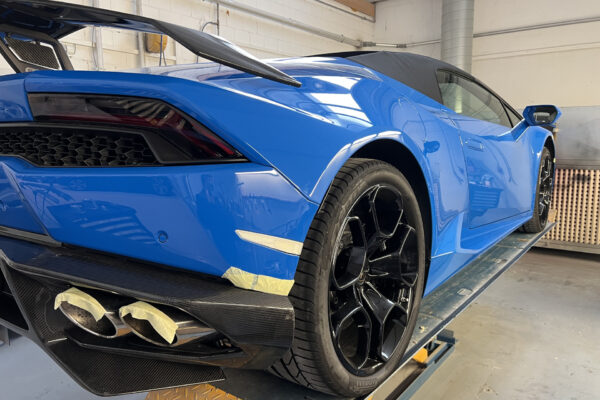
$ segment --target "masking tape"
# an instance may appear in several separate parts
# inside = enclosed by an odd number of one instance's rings
[[[138,301],[129,305],[121,307],[119,310],[120,317],[123,318],[129,314],[135,319],[148,321],[161,337],[170,344],[173,343],[178,326],[173,320],[164,313],[155,307],[145,302]]]
[[[244,271],[235,267],[231,267],[221,276],[228,280],[237,287],[267,293],[287,296],[289,293],[294,283],[294,280],[288,280],[271,277],[263,275],[259,275]]]
[[[105,308],[94,298],[90,295],[74,287],[73,287],[55,296],[54,309],[58,309],[63,302],[65,302],[71,305],[82,309],[90,313],[97,322],[106,314]]]

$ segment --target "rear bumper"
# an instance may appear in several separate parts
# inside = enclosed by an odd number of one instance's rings
[[[293,280],[299,256],[275,250],[242,239],[235,231],[240,230],[303,242],[319,206],[307,200],[290,182],[272,168],[250,163],[156,167],[75,168],[39,168],[13,157],[0,157],[0,226],[47,235],[62,243],[221,277],[232,266],[249,273],[285,280]]]
[[[193,384],[223,379],[221,367],[248,368],[266,368],[282,356],[292,343],[294,325],[294,312],[288,297],[238,289],[223,280],[177,269],[64,247],[53,247],[13,238],[0,236],[0,324],[29,338],[44,349],[64,370],[89,391],[101,395],[111,395]],[[230,341],[230,346],[219,348],[207,346],[192,351],[153,347],[132,335],[116,339],[97,338],[75,327],[59,312],[53,310],[54,296],[72,285],[107,291],[129,298],[166,305],[182,309],[225,336]]]

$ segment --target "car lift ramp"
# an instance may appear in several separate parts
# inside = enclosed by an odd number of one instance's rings
[[[555,225],[550,223],[544,231],[536,234],[512,233],[454,275],[423,299],[416,327],[400,368],[363,400],[408,400],[416,391],[453,351],[455,342],[452,332],[445,329],[447,325],[471,304],[482,292],[523,255]],[[336,398],[301,387],[278,378],[266,372],[242,370],[225,370],[226,380],[222,382],[192,386],[184,388],[162,390],[149,393],[146,400],[191,400],[236,399],[259,400],[269,399],[302,400],[332,400]]]

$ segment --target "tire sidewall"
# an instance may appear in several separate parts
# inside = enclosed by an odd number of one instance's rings
[[[541,176],[543,164],[546,158],[551,156],[551,154],[547,147],[544,147],[542,151],[538,168],[536,187],[534,199],[533,215],[532,218],[525,228],[526,231],[531,232],[539,232],[543,230],[547,222],[542,225],[539,213],[539,200],[541,185]],[[554,168],[554,162],[552,167]]]
[[[351,396],[363,394],[375,388],[392,372],[397,368],[410,339],[410,335],[404,335],[403,340],[387,363],[372,375],[365,377],[355,375],[346,369],[340,360],[334,346],[330,331],[329,312],[329,281],[334,255],[336,240],[344,220],[358,198],[371,187],[377,184],[390,185],[400,191],[409,222],[416,230],[419,258],[418,272],[420,277],[415,288],[415,296],[413,304],[413,310],[409,319],[407,329],[411,334],[416,323],[418,311],[423,292],[425,271],[425,240],[423,224],[417,200],[408,182],[399,171],[385,163],[376,163],[364,171],[356,178],[351,180],[339,199],[331,199],[337,203],[334,211],[330,216],[326,214],[322,216],[328,219],[326,239],[319,255],[317,285],[315,289],[315,319],[319,320],[315,325],[318,344],[324,356],[322,362],[327,374],[331,375],[330,383],[340,386],[334,389],[340,393],[346,393]]]

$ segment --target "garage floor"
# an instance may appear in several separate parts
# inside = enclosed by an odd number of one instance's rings
[[[415,396],[413,400],[458,399],[600,399],[600,348],[597,337],[600,330],[600,256],[594,256],[548,250],[534,249],[527,254],[484,293],[477,301],[448,327],[454,331],[458,341],[456,350]],[[48,400],[69,400],[100,399],[82,390],[51,362],[45,354],[25,339],[19,337],[8,347],[0,347],[0,398],[15,400],[43,399]],[[132,400],[144,399],[145,395],[140,394],[114,398]]]
[[[533,249],[502,276],[467,310],[449,326],[458,341],[455,351],[413,398],[413,400],[460,399],[519,399],[568,400],[600,399],[600,345],[598,341],[600,330],[600,257],[552,250]]]

